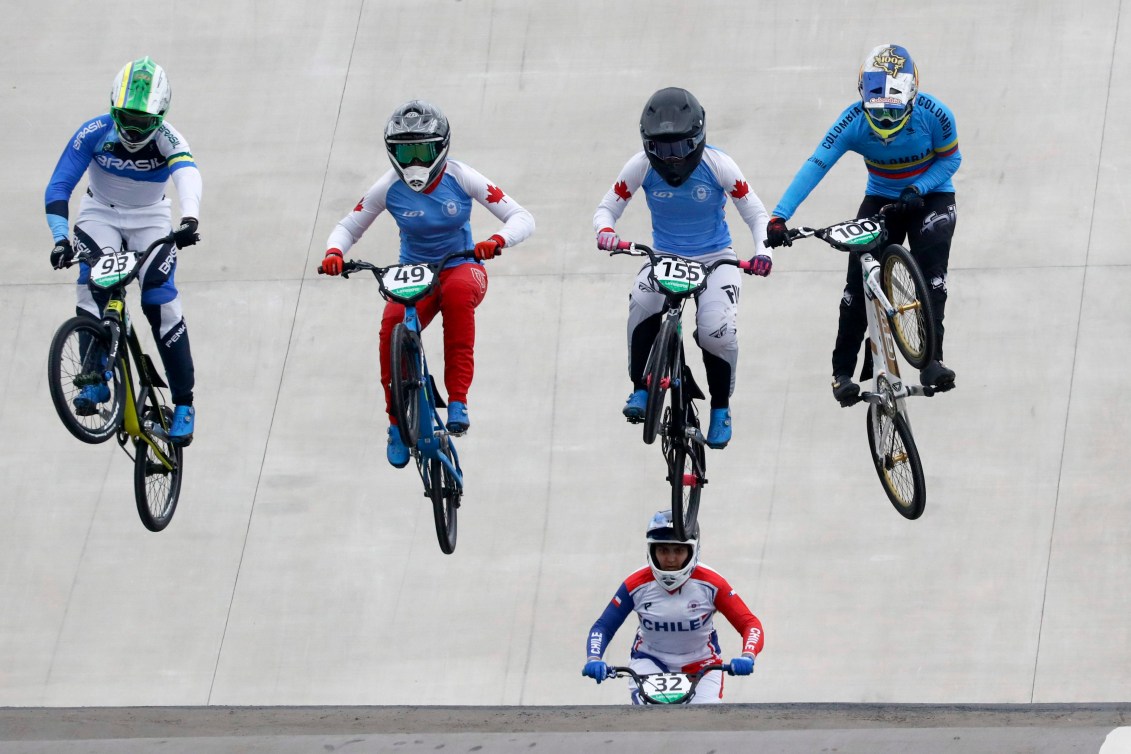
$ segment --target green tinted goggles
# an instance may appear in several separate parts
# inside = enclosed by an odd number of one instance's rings
[[[414,163],[418,163],[424,166],[430,166],[438,157],[442,149],[442,143],[438,141],[403,143],[390,143],[387,147],[397,163],[403,166],[408,166]]]
[[[114,121],[120,130],[141,136],[146,136],[158,128],[163,120],[162,116],[131,110],[119,108],[113,108],[111,114]]]

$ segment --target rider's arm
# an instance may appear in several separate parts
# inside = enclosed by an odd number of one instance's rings
[[[337,249],[345,253],[358,241],[379,214],[385,210],[388,190],[398,178],[394,170],[390,169],[374,183],[349,214],[340,221],[331,232],[326,245],[328,249]]]
[[[112,128],[112,123],[108,114],[85,122],[75,133],[60,157],[45,192],[45,206],[48,224],[56,241],[69,238],[69,198],[92,160],[95,148],[100,141],[100,135],[108,128]]]
[[[187,141],[169,123],[164,123],[160,129],[156,138],[158,148],[165,157],[174,184],[177,190],[182,216],[198,218],[202,194],[202,178],[193,158]]]
[[[854,122],[865,117],[860,103],[855,103],[843,111],[838,119],[830,128],[814,152],[807,161],[798,171],[776,207],[771,214],[787,221],[832,167],[850,148],[851,135],[855,133],[858,127]]]
[[[928,170],[916,179],[912,185],[923,195],[948,182],[958,169],[961,163],[961,154],[958,148],[958,140],[956,124],[953,113],[939,101],[932,99],[930,110],[934,117],[929,117],[935,159]]]
[[[633,600],[625,584],[623,582],[601,615],[593,625],[587,639],[586,654],[591,659],[600,659],[603,655],[608,644],[633,608]]]
[[[622,169],[616,181],[606,194],[596,209],[593,219],[594,232],[598,233],[605,228],[614,228],[632,196],[640,187],[650,165],[644,152],[641,151],[628,160]]]
[[[449,159],[446,168],[447,172],[454,177],[463,190],[472,198],[487,209],[505,225],[494,234],[503,239],[507,248],[513,247],[528,238],[535,230],[535,222],[532,214],[481,174],[463,163]]]
[[[730,156],[716,149],[704,150],[704,160],[730,198],[740,215],[751,231],[757,253],[769,256],[771,251],[762,244],[766,238],[766,227],[769,216],[762,201],[750,188],[740,169]]]
[[[743,642],[742,653],[756,656],[761,652],[764,645],[764,634],[761,622],[750,610],[725,579],[718,575],[714,574],[718,581],[714,583],[717,589],[715,600],[715,607],[739,633]]]

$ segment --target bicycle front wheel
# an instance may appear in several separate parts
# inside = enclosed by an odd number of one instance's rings
[[[393,413],[397,421],[403,442],[410,448],[415,447],[420,435],[420,392],[423,388],[423,379],[420,354],[421,348],[418,336],[402,324],[397,324],[393,330],[391,341],[391,388]]]
[[[687,438],[683,427],[676,427],[673,422],[671,434],[665,438],[665,450],[672,496],[671,502],[674,531],[677,539],[686,540],[696,537],[697,523],[702,487],[706,483],[705,470],[706,453],[701,444]],[[698,424],[689,406],[687,426],[697,428]],[[672,406],[671,411],[676,411],[678,407]]]
[[[457,512],[462,494],[462,484],[443,462],[435,458],[428,459],[429,495],[431,499],[436,533],[440,548],[444,554],[452,554],[456,546],[457,532]],[[443,453],[454,465],[454,459],[450,449],[443,449]]]
[[[49,350],[48,369],[49,391],[57,414],[68,431],[81,441],[92,444],[102,443],[114,436],[121,424],[123,415],[123,397],[120,370],[115,366],[113,380],[105,381],[104,375],[111,342],[105,324],[86,316],[77,316],[64,322],[55,333]]]
[[[890,322],[895,341],[900,351],[912,367],[921,370],[933,359],[936,345],[936,335],[933,310],[925,277],[908,251],[901,246],[892,244],[884,251],[881,262],[881,287],[896,311]]]
[[[666,394],[669,390],[675,361],[673,357],[678,336],[678,322],[671,318],[665,318],[655,339],[645,368],[645,379],[647,383],[647,398],[643,428],[643,439],[646,444],[653,444],[660,426],[660,420],[663,412]]]
[[[926,501],[924,476],[920,458],[907,420],[899,413],[888,413],[875,404],[870,404],[867,419],[868,441],[875,469],[888,498],[899,514],[911,520],[919,518],[924,511]]]
[[[156,448],[145,439],[136,440],[135,447],[134,489],[138,514],[144,526],[149,530],[155,532],[161,531],[170,523],[176,508],[181,487],[183,467],[183,447],[163,439],[158,439],[147,433]],[[161,423],[154,407],[148,407],[144,417],[160,427]],[[162,407],[165,417],[165,427],[171,426],[172,410]]]

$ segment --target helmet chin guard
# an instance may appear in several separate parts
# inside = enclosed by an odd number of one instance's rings
[[[655,579],[668,591],[675,591],[687,581],[698,562],[699,548],[699,538],[698,525],[690,534],[691,538],[684,540],[678,539],[675,534],[671,510],[664,510],[655,513],[649,523],[646,535],[647,560]],[[656,558],[655,549],[658,544],[673,544],[686,545],[690,550],[689,555],[677,570],[664,570]]]

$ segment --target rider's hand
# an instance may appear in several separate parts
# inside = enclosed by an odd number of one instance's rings
[[[605,227],[597,235],[597,245],[600,250],[609,251],[613,251],[619,249],[620,240],[613,229]]]
[[[69,239],[64,238],[56,242],[55,246],[50,253],[50,261],[53,268],[57,270],[66,268],[70,266],[74,257],[74,251]]]
[[[748,655],[742,655],[731,660],[729,664],[733,675],[739,676],[750,675],[753,670],[755,662],[755,658]]]
[[[792,241],[784,219],[775,216],[771,218],[767,225],[767,238],[766,242],[769,247],[774,248],[782,246],[792,246]]]
[[[319,273],[335,276],[341,274],[343,265],[343,256],[342,251],[336,248],[331,248],[326,251],[323,261],[318,269]]]
[[[770,256],[763,254],[758,254],[749,261],[749,265],[745,270],[749,274],[765,277],[771,273],[773,261]]]
[[[924,201],[922,196],[918,189],[909,184],[900,194],[899,199],[900,209],[904,212],[922,209],[924,205]]]
[[[186,216],[181,218],[180,225],[173,233],[173,240],[179,250],[180,249],[196,244],[201,238],[197,232],[198,222],[196,218]]]
[[[505,242],[503,238],[497,234],[491,236],[489,239],[479,242],[475,245],[474,252],[475,258],[480,261],[491,259],[497,255],[504,246]]]
[[[593,678],[599,684],[609,676],[609,667],[604,661],[598,660],[590,660],[585,665],[582,671],[582,675]]]

